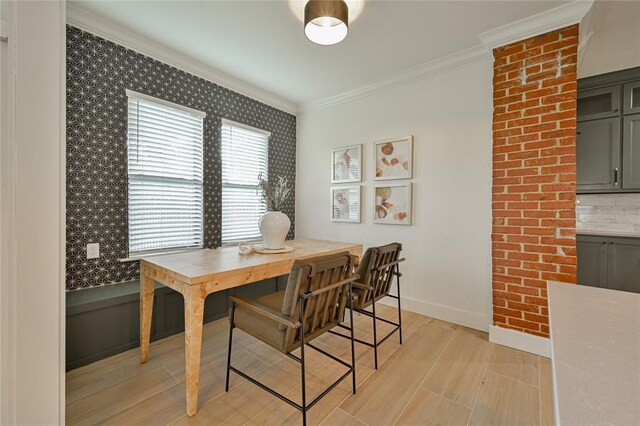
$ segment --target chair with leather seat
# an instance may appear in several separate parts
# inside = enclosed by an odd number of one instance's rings
[[[230,328],[225,392],[229,390],[229,377],[231,370],[302,412],[304,425],[306,422],[306,414],[321,398],[348,376],[352,376],[352,392],[356,393],[354,339],[352,326],[348,327],[351,337],[351,364],[313,345],[313,340],[340,324],[348,307],[353,325],[353,299],[352,284],[359,276],[353,274],[354,264],[354,257],[346,252],[333,255],[315,257],[303,260],[297,260],[293,263],[285,290],[252,300],[237,296],[230,297],[231,304],[229,320]],[[232,358],[233,328],[238,328],[299,362],[301,366],[301,405],[282,395],[231,365]],[[348,368],[346,372],[316,398],[307,404],[305,380],[305,347],[309,347],[330,358]],[[291,353],[300,348],[300,357]]]
[[[381,246],[368,248],[360,261],[356,274],[360,277],[353,285],[353,310],[357,312],[372,318],[373,326],[373,343],[356,338],[353,340],[374,349],[374,360],[375,368],[378,369],[378,346],[384,342],[397,331],[399,335],[399,341],[402,345],[402,320],[400,294],[400,279],[402,275],[399,270],[399,264],[406,259],[399,257],[402,250],[402,244],[397,242]],[[379,317],[376,312],[376,302],[387,297],[397,299],[398,323]],[[378,340],[376,324],[377,320],[394,326],[393,330],[380,340]],[[394,276],[396,280],[396,295],[390,294]],[[343,334],[333,331],[331,333],[344,337],[348,337]],[[348,328],[341,324],[341,328]],[[366,310],[371,306],[371,311]]]

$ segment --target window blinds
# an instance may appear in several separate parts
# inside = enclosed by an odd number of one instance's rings
[[[241,241],[258,240],[261,234],[258,228],[259,218],[266,212],[266,208],[256,190],[260,172],[266,179],[268,167],[268,140],[270,135],[268,132],[231,122],[223,119],[221,136],[222,178],[222,243],[231,243]]]
[[[203,247],[203,123],[204,113],[127,90],[128,102],[128,182],[129,214],[129,255],[172,249]]]

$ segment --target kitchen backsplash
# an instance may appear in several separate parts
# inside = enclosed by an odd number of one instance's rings
[[[595,195],[579,195],[577,198],[576,214],[577,218],[577,231],[597,231],[617,233],[627,233],[636,235],[640,235],[640,194],[599,194]]]

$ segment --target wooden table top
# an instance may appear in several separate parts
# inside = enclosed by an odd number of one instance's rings
[[[362,255],[362,244],[311,239],[297,239],[284,242],[286,245],[294,248],[293,252],[278,254],[266,254],[252,253],[248,255],[239,255],[237,245],[221,247],[216,249],[205,249],[172,254],[149,256],[142,258],[140,264],[175,277],[188,284],[198,284],[209,280],[222,274],[231,274],[236,275],[243,272],[248,272],[258,267],[267,265],[275,267],[289,267],[297,259],[302,259],[320,255],[331,254],[346,251]]]

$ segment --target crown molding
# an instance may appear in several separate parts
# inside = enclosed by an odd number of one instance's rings
[[[478,36],[485,47],[491,50],[495,48],[561,28],[574,24],[579,23],[592,7],[594,0],[575,0],[571,2],[505,25],[482,33]]]
[[[480,45],[438,58],[401,71],[367,85],[318,101],[310,102],[300,105],[301,112],[332,106],[368,96],[372,94],[388,90],[408,84],[413,82],[449,72],[480,62],[492,59],[491,53],[481,45]]]
[[[151,40],[116,23],[87,11],[75,4],[67,2],[67,23],[82,30],[86,31],[140,53],[176,68],[197,76],[281,110],[296,115],[298,108],[297,104],[270,92],[255,86],[224,72],[218,70],[166,46]]]

